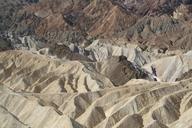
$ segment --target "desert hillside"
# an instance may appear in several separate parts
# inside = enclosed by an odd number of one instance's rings
[[[0,0],[0,128],[192,128],[192,123],[192,19],[192,0]]]

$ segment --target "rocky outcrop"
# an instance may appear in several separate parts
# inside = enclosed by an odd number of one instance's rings
[[[127,59],[125,56],[120,56],[118,57],[112,57],[102,62],[97,63],[96,66],[97,71],[99,72],[110,79],[114,85],[118,86],[119,85],[123,85],[129,81],[129,80],[134,79],[145,79],[153,81],[154,80],[153,75],[146,71],[147,70],[142,69],[137,65],[136,65],[129,61]]]
[[[84,0],[80,1],[64,0],[51,1],[45,0],[40,0],[42,1],[31,3],[24,2],[23,5],[21,1],[16,11],[10,10],[5,8],[9,13],[18,12],[14,16],[6,12],[2,19],[7,16],[12,18],[6,18],[10,20],[3,24],[9,23],[8,27],[2,26],[1,28],[5,27],[5,28],[0,31],[6,31],[13,32],[17,35],[28,36],[34,35],[45,40],[51,44],[58,43],[62,43],[69,46],[72,43],[77,45],[88,44],[92,43],[93,40],[98,38],[105,39],[126,40],[130,43],[136,43],[144,45],[148,47],[154,47],[162,49],[165,51],[168,50],[182,49],[187,51],[192,49],[191,40],[191,27],[190,23],[191,11],[191,3],[186,1],[178,0],[169,1],[165,0],[156,1],[152,0],[137,1],[117,0],[102,0],[104,1],[96,0],[90,1]],[[8,3],[11,7],[13,5]]]
[[[99,39],[94,41],[93,42],[93,43],[85,48],[85,50],[89,51],[90,53],[89,57],[93,59],[94,60],[99,61],[103,61],[113,56],[125,56],[127,57],[129,61],[134,62],[139,65],[143,65],[150,62],[156,58],[154,54],[154,57],[152,54],[150,55],[142,51],[142,49],[137,45],[129,44],[128,45],[126,41],[119,41],[119,42],[111,40],[105,40]],[[118,44],[120,45],[117,45]]]
[[[180,78],[176,79],[178,81],[185,80],[183,79],[188,79],[192,77],[192,69],[190,69],[190,70],[184,73]]]

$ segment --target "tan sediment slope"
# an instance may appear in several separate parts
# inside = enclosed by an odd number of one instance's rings
[[[177,78],[179,78],[185,73],[192,69],[192,51],[190,51],[184,54],[168,57],[162,58],[144,66],[144,68],[150,72],[153,72],[151,71],[151,67],[152,65],[155,69],[157,74],[157,76],[161,81],[167,81],[171,82],[176,81]]]
[[[55,60],[44,56],[31,53],[27,51],[8,51],[0,53],[0,114],[0,127],[10,128],[14,127],[29,128],[93,128],[165,128],[188,128],[192,126],[192,118],[191,114],[192,110],[192,79],[188,79],[183,81],[171,83],[161,82],[154,82],[146,80],[135,80],[133,79],[123,85],[115,87],[105,73],[95,69],[93,65],[89,66],[84,62]],[[103,66],[107,67],[107,63],[105,61]]]
[[[192,50],[192,4],[192,0],[0,0],[0,128],[192,128]]]
[[[18,91],[37,92],[57,93],[62,92],[77,92],[96,91],[100,89],[113,86],[109,79],[103,76],[98,73],[93,69],[86,67],[83,63],[76,61],[69,61],[63,62],[59,60],[54,60],[50,58],[40,55],[36,55],[31,53],[27,51],[9,51],[0,53],[0,81],[10,88]]]
[[[15,90],[20,92],[22,91],[26,92],[45,93],[55,93],[66,92],[70,93],[74,92],[78,92],[97,91],[101,89],[114,87],[114,86],[119,86],[124,84],[130,80],[134,78],[141,78],[146,79],[153,80],[149,74],[143,70],[138,67],[134,67],[134,65],[123,56],[117,57],[113,57],[109,58],[102,62],[93,62],[77,60],[77,61],[64,60],[54,59],[50,58],[50,57],[32,53],[28,51],[16,51],[8,51],[0,53],[0,81],[8,87]]]
[[[11,124],[15,124],[14,126],[22,127],[43,128],[79,128],[83,127],[92,128],[140,128],[144,127],[147,128],[188,128],[192,126],[191,122],[192,118],[191,113],[192,109],[191,94],[192,80],[188,80],[181,82],[169,84],[167,83],[162,83],[143,81],[131,81],[124,86],[110,89],[106,89],[95,92],[81,93],[62,93],[58,94],[36,93],[17,93],[10,91],[3,91],[0,95],[0,110],[1,120],[0,126],[11,127]],[[6,87],[1,85],[1,90]],[[9,126],[8,123],[5,121],[9,121]]]

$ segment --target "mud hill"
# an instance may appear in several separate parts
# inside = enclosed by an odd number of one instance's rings
[[[192,0],[0,0],[0,128],[188,128],[192,127],[192,36]]]
[[[72,127],[87,128],[107,128],[105,127],[138,128],[144,127],[151,128],[163,128],[167,127],[174,128],[182,127],[186,128],[191,126],[190,122],[191,120],[191,79],[172,83],[159,82],[144,80],[136,80],[133,74],[137,72],[131,63],[127,61],[125,57],[120,57],[117,62],[115,57],[113,58],[98,64],[74,61],[67,61],[63,62],[59,60],[46,57],[42,55],[34,54],[28,51],[8,51],[0,53],[0,80],[1,84],[0,93],[1,100],[0,105],[0,115],[1,113],[0,126],[10,128],[15,126],[24,127],[33,127],[37,128],[44,127],[64,127],[68,128]],[[127,72],[127,77],[121,75],[120,67]],[[124,78],[130,78],[123,82]]]

